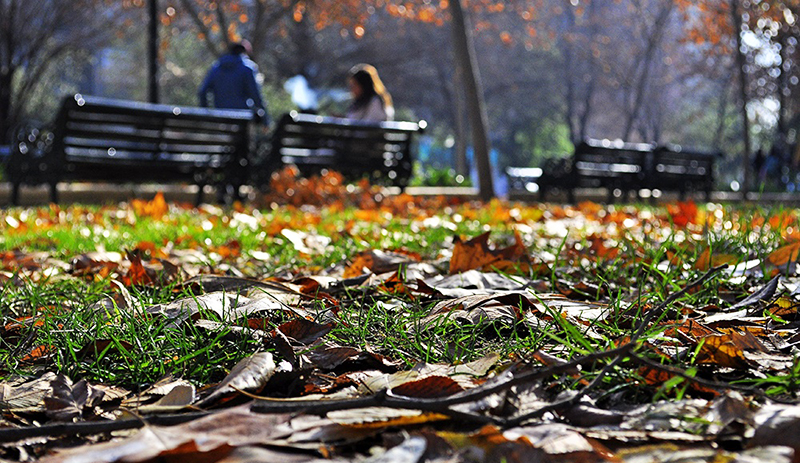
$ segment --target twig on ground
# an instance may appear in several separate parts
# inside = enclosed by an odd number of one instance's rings
[[[32,426],[0,429],[0,442],[5,443],[13,442],[40,437],[70,436],[98,434],[115,431],[140,428],[146,425],[158,425],[169,426],[183,423],[207,416],[210,412],[194,412],[182,414],[156,415],[145,417],[126,418],[112,421],[82,422],[55,423],[38,426]]]

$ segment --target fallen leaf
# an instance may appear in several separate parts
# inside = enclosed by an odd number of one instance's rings
[[[229,375],[224,378],[216,387],[213,392],[198,403],[198,406],[204,406],[213,402],[226,394],[239,390],[258,390],[266,384],[275,372],[276,368],[272,354],[267,352],[253,354],[253,355],[242,360],[234,366]]]
[[[27,354],[20,358],[20,362],[25,363],[33,364],[46,362],[55,352],[55,346],[49,345],[41,345],[35,347]]]
[[[104,393],[92,387],[83,379],[73,384],[69,378],[63,375],[59,375],[51,382],[52,392],[52,396],[44,397],[45,411],[48,417],[60,421],[76,421],[83,417],[85,409],[92,409],[102,398]]]
[[[44,404],[44,398],[50,394],[52,390],[51,382],[56,379],[56,374],[52,372],[47,372],[40,377],[29,381],[21,382],[6,382],[0,383],[0,406],[13,412],[17,412],[39,410]]]
[[[310,361],[323,371],[335,371],[343,370],[350,371],[358,369],[375,369],[386,372],[393,372],[397,370],[397,366],[389,361],[384,357],[374,353],[361,351],[351,347],[332,346],[315,349],[307,354]]]
[[[743,351],[740,338],[733,334],[723,334],[719,335],[709,335],[703,339],[703,344],[698,354],[698,363],[709,364],[714,364],[722,367],[739,368],[749,368],[753,366],[746,358]]]
[[[741,301],[732,306],[727,310],[732,311],[750,307],[760,302],[765,302],[773,297],[777,288],[779,280],[777,276],[773,278],[765,285]]]
[[[352,410],[339,410],[328,412],[325,417],[338,424],[360,429],[384,429],[390,427],[410,426],[437,421],[449,420],[448,416],[440,414],[408,409],[401,409],[382,407],[368,407]]]
[[[731,254],[712,253],[710,248],[706,248],[697,259],[692,268],[699,270],[706,271],[713,267],[716,267],[721,265],[734,263],[740,259],[738,256]]]
[[[674,224],[679,227],[685,227],[688,225],[697,223],[698,209],[696,205],[693,201],[689,200],[690,201],[679,201],[679,202],[667,205],[667,210]]]
[[[487,232],[468,241],[464,242],[457,235],[454,239],[454,247],[449,269],[451,275],[475,269],[509,271],[517,267],[525,266],[527,268],[531,263],[525,246],[518,232],[515,232],[515,244],[503,249],[492,249],[487,242],[491,232]]]
[[[297,318],[280,325],[277,329],[286,336],[293,339],[299,343],[306,345],[310,344],[329,333],[335,326],[333,323],[320,324],[303,318]]]
[[[800,240],[792,242],[780,247],[769,254],[767,260],[774,265],[780,267],[792,262],[796,262],[800,256]]]
[[[344,278],[352,278],[363,274],[367,270],[376,274],[380,274],[398,271],[401,265],[407,265],[415,262],[419,262],[419,258],[413,255],[406,253],[401,253],[386,251],[374,250],[370,250],[359,253],[351,259],[350,265],[345,269]]]
[[[402,396],[418,398],[436,398],[449,396],[465,390],[452,378],[441,376],[429,376],[422,379],[407,382],[399,385],[392,388],[392,393]]]
[[[196,390],[193,384],[179,384],[174,386],[168,393],[152,404],[142,406],[137,410],[141,413],[160,413],[177,411],[190,405],[196,400]]]
[[[168,211],[169,207],[166,202],[163,193],[159,191],[152,200],[148,201],[136,199],[132,200],[131,204],[137,216],[142,217],[149,217],[155,220],[161,220]]]
[[[800,408],[796,405],[791,406],[775,404],[768,404],[757,411],[754,416],[755,428],[755,433],[748,443],[751,447],[779,445],[791,447],[794,451],[796,456],[800,449]]]
[[[109,463],[123,461],[131,463],[153,461],[162,455],[169,461],[201,461],[200,456],[211,457],[210,452],[216,452],[209,461],[216,461],[229,453],[233,447],[252,445],[266,445],[279,438],[283,438],[297,431],[291,424],[291,416],[281,414],[259,414],[250,412],[248,406],[230,408],[190,422],[174,426],[146,426],[130,437],[92,445],[88,445],[65,450],[41,459],[41,463]],[[310,418],[308,426],[322,426],[332,422],[319,418]]]

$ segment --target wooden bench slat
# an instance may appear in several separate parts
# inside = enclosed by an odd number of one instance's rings
[[[99,113],[84,113],[77,111],[70,111],[69,117],[70,123],[76,126],[83,124],[90,127],[118,126],[123,127],[127,126],[144,130],[160,130],[169,129],[181,133],[202,133],[219,134],[231,136],[237,136],[243,130],[239,125],[228,122],[211,122],[195,119],[183,119],[179,120],[162,117],[133,117],[129,115],[107,115]]]

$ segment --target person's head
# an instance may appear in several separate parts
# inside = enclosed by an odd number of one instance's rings
[[[367,102],[375,95],[379,96],[382,100],[385,106],[392,106],[391,98],[380,78],[375,67],[368,64],[359,64],[350,69],[348,80],[348,84],[353,98],[356,102]]]
[[[230,54],[238,55],[245,54],[249,56],[252,52],[252,47],[249,41],[244,40],[237,42],[232,42],[229,46],[228,50]]]

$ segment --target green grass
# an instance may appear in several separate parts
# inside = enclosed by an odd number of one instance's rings
[[[579,320],[551,310],[513,322],[481,319],[471,322],[446,316],[424,326],[420,322],[440,298],[389,294],[379,290],[357,286],[331,294],[341,302],[335,317],[320,301],[306,308],[339,321],[326,340],[383,355],[410,367],[418,362],[463,364],[497,351],[503,359],[527,360],[539,349],[566,360],[615,347],[615,342],[631,335],[645,312],[705,272],[692,267],[707,249],[735,256],[734,264],[762,258],[785,242],[785,224],[768,224],[768,219],[785,213],[797,229],[796,211],[788,209],[708,208],[704,213],[713,215],[722,210],[723,218],[708,226],[676,227],[663,224],[664,210],[643,205],[634,210],[608,208],[600,218],[569,224],[566,235],[547,232],[547,216],[556,212],[536,207],[528,209],[492,203],[482,208],[466,205],[438,211],[414,211],[407,220],[403,211],[385,210],[362,212],[347,208],[250,210],[210,209],[201,212],[174,208],[162,219],[139,217],[127,208],[13,209],[2,213],[0,251],[6,255],[6,278],[0,305],[4,328],[0,341],[0,378],[34,374],[42,369],[137,390],[170,373],[201,385],[220,381],[237,361],[259,350],[270,349],[280,358],[275,348],[233,329],[246,322],[207,313],[202,317],[221,323],[222,328],[212,332],[189,322],[175,327],[146,313],[146,307],[194,296],[177,281],[164,286],[135,286],[130,289],[137,305],[96,311],[96,304],[117,292],[112,276],[76,277],[62,270],[49,273],[24,268],[10,255],[41,251],[67,264],[75,257],[99,250],[124,252],[151,242],[157,253],[194,249],[202,253],[204,271],[260,279],[321,274],[368,249],[406,250],[445,267],[454,235],[472,237],[491,229],[491,240],[498,248],[512,243],[515,226],[533,257],[548,260],[549,272],[519,273],[547,292],[563,292],[573,299],[608,304],[607,315],[597,320]],[[732,303],[771,276],[738,279],[722,273],[666,309],[657,322],[681,321],[682,311]],[[674,378],[661,385],[648,385],[638,374],[636,365],[625,361],[603,379],[604,398],[679,398],[691,393],[687,381]],[[798,362],[787,373],[749,381],[776,395],[793,394],[800,383]],[[612,234],[602,221],[620,211],[638,215],[645,224]],[[322,244],[302,252],[280,230],[292,229]],[[665,327],[654,322],[640,339],[645,345],[662,346]],[[562,388],[577,388],[596,375],[602,365],[560,382]],[[690,356],[674,356],[671,365],[702,375]],[[605,258],[588,251],[599,238],[619,253]],[[269,314],[272,328],[287,320],[285,314]],[[39,347],[45,354],[33,360],[24,358]]]

